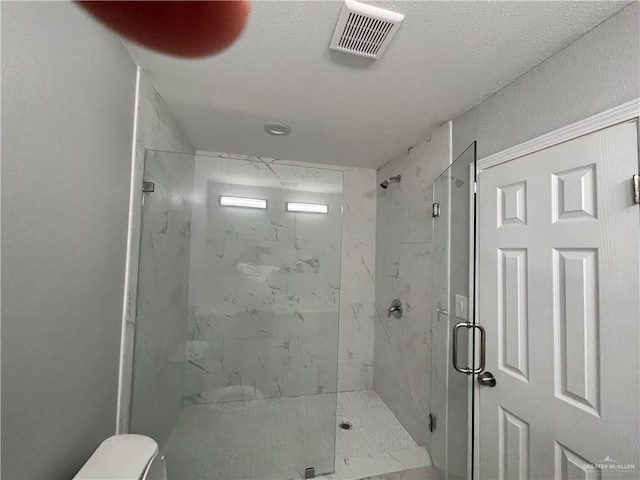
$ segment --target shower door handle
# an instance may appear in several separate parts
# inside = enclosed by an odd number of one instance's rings
[[[458,340],[459,332],[461,328],[466,328],[468,329],[472,327],[472,324],[466,322],[462,322],[457,324],[453,327],[452,336],[452,363],[455,370],[468,375],[473,373],[471,368],[465,367],[461,367],[458,362]]]
[[[481,325],[468,323],[469,322],[462,322],[457,324],[453,327],[452,338],[452,363],[455,370],[468,375],[482,373],[485,368],[485,361],[486,357],[485,353],[486,347],[486,342],[485,338],[486,336],[485,329]],[[480,360],[477,368],[461,367],[458,362],[458,339],[460,328],[474,329],[478,329],[480,334]]]

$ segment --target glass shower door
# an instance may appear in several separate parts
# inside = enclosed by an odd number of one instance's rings
[[[429,421],[431,433],[430,447],[436,479],[457,479],[470,478],[473,461],[472,455],[473,403],[473,376],[466,371],[476,369],[475,360],[476,329],[474,311],[475,273],[475,213],[476,147],[475,141],[433,182],[433,236],[435,247],[433,278],[432,345],[431,413]]]
[[[169,479],[206,478],[225,480],[304,478],[312,470],[317,476],[333,472],[335,456],[338,326],[339,319],[343,172],[329,169],[267,163],[259,159],[183,154],[148,150],[146,156],[144,178],[148,183],[142,211],[130,432],[146,434],[157,440],[166,458]]]

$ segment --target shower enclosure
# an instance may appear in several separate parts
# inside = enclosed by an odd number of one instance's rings
[[[213,156],[147,151],[144,170],[145,188],[142,216],[130,431],[155,437],[165,453],[170,478],[263,479],[303,478],[312,471],[317,475],[334,471],[342,202],[342,171]]]
[[[475,322],[475,233],[476,203],[475,184],[477,175],[476,162],[476,146],[475,141],[433,182],[433,235],[435,246],[433,277],[432,357],[431,404],[430,428],[432,432],[430,450],[433,462],[435,478],[444,479],[459,479],[470,478],[473,466],[473,405],[474,385],[472,372],[477,372],[480,367],[474,347],[480,345],[482,332]]]
[[[336,454],[337,390],[343,185],[343,171],[217,154],[186,154],[147,150],[145,161],[135,336],[129,432],[149,435],[160,443],[171,478],[260,479],[291,479],[334,472]],[[454,369],[453,345],[457,370],[475,369],[474,346],[474,260],[475,176],[475,144],[433,182],[433,272],[419,273],[433,276],[433,318],[414,319],[432,327],[431,364],[424,364],[424,376],[431,370],[429,412],[419,412],[422,428],[432,430],[428,443],[416,445],[399,423],[395,428],[414,443],[401,449],[429,449],[436,474],[445,479],[465,478],[472,467],[472,377]],[[338,447],[354,437],[339,436]],[[389,429],[371,436],[392,435]],[[357,456],[359,447],[345,449]]]

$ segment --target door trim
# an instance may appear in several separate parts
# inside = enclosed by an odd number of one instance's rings
[[[617,106],[555,130],[483,158],[477,161],[479,171],[498,165],[535,152],[570,140],[619,123],[640,117],[640,97]]]
[[[136,141],[138,134],[140,94],[142,69],[137,65],[136,70],[135,92],[133,114],[133,123],[129,196],[126,252],[125,257],[125,272],[123,288],[123,297],[118,365],[118,383],[115,425],[115,434],[129,434],[130,411],[133,371],[133,356],[128,354],[128,350],[134,341],[135,329],[129,320],[135,320],[135,312],[137,301],[138,267],[138,253],[140,246],[140,224],[142,213],[141,206],[144,163],[146,150],[142,150],[139,156],[136,151]]]

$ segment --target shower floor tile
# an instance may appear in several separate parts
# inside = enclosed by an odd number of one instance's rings
[[[305,396],[185,406],[165,448],[169,478],[173,480],[209,479],[214,480],[283,480],[303,478],[305,466],[314,466],[318,475],[333,470],[333,437],[336,426],[326,420],[333,417],[336,400],[335,393]],[[339,393],[337,397],[337,423],[348,422],[353,426],[350,430],[336,429],[335,472],[320,479],[352,480],[430,465],[430,456],[424,447],[419,447],[373,390]]]
[[[388,407],[372,389],[363,391],[343,392],[338,394],[337,407],[337,418],[338,424],[343,421],[351,422],[354,427],[350,430],[338,429],[336,448],[337,458],[357,457],[367,455],[374,455],[418,446],[410,435],[402,426]]]

